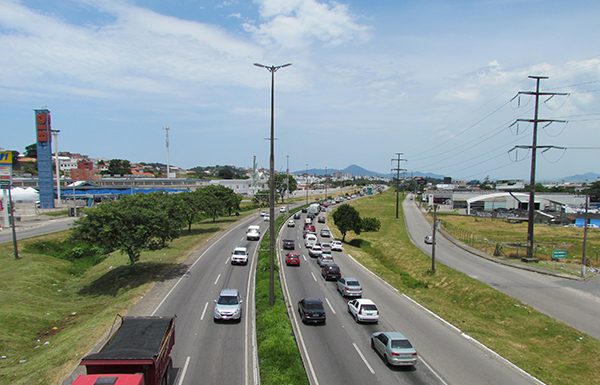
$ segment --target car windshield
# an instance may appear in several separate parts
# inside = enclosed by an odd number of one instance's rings
[[[360,286],[360,283],[357,281],[346,281],[347,285],[350,286]]]
[[[392,340],[391,343],[391,348],[394,349],[412,349],[413,347],[409,341],[405,339],[398,339],[396,340]]]
[[[245,252],[242,250],[235,250],[234,253],[236,255],[245,255]]]
[[[323,310],[323,307],[321,303],[313,302],[305,302],[304,305],[305,308],[311,310]]]
[[[221,305],[234,305],[238,304],[238,300],[236,296],[220,296],[217,303]]]

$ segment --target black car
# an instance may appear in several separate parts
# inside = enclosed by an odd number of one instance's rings
[[[298,212],[296,212],[293,217],[293,219],[295,219],[296,220],[301,218],[301,214]]]
[[[322,276],[328,281],[330,280],[334,280],[336,281],[341,278],[341,272],[339,266],[335,264],[329,264],[331,265],[326,265],[322,267],[321,272]]]
[[[318,219],[318,223],[325,223],[326,221],[325,217],[323,216],[319,216]]]
[[[295,244],[294,240],[288,239],[284,239],[282,242],[282,247],[283,249],[294,250],[295,248]]]
[[[298,302],[298,311],[303,323],[319,323],[326,324],[326,315],[323,303],[320,298],[304,298]]]
[[[307,213],[308,211],[308,209],[306,208],[302,208],[301,211],[303,213]]]

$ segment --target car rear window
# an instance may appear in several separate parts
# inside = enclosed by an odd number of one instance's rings
[[[362,306],[363,311],[364,310],[371,311],[376,311],[377,309],[377,307],[375,305],[371,304],[366,304]]]
[[[305,307],[306,309],[315,310],[323,310],[323,306],[321,303],[311,302],[305,302],[304,308]]]
[[[409,349],[413,348],[413,347],[409,341],[405,339],[399,339],[395,340],[392,340],[391,343],[391,348],[394,349]]]
[[[347,285],[350,286],[360,286],[360,283],[357,281],[346,281]]]

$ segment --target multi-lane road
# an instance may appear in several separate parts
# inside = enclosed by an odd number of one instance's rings
[[[280,233],[279,242],[283,239],[296,239],[296,249],[302,256],[300,267],[286,267],[283,258],[287,250],[278,249],[284,292],[290,303],[292,322],[301,350],[309,378],[312,385],[358,384],[532,384],[535,380],[476,343],[456,329],[440,320],[407,297],[399,293],[347,255],[340,252],[333,253],[335,261],[340,267],[343,275],[358,278],[363,288],[363,298],[368,298],[376,302],[382,317],[377,325],[357,324],[347,312],[346,301],[337,291],[334,282],[327,282],[322,278],[316,259],[309,257],[303,242],[304,214],[295,228],[284,227]],[[407,336],[419,352],[419,361],[414,369],[389,369],[370,347],[370,333],[383,330],[399,331]],[[302,323],[296,310],[297,301],[305,297],[319,297],[324,301],[328,322],[324,325],[306,325]],[[318,232],[323,225],[318,225]]]

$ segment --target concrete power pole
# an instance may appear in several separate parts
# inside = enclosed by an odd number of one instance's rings
[[[534,258],[534,229],[535,207],[535,182],[537,149],[543,147],[547,149],[555,146],[538,146],[537,139],[538,123],[547,123],[547,126],[553,122],[565,122],[564,120],[538,119],[539,103],[539,97],[544,96],[569,95],[565,93],[539,92],[540,80],[549,78],[544,76],[529,76],[529,78],[536,80],[536,91],[520,92],[517,95],[528,95],[535,96],[535,107],[533,119],[517,119],[516,122],[526,122],[533,123],[533,137],[531,146],[516,146],[516,148],[531,148],[531,154],[530,183],[529,189],[528,214],[527,250],[527,259]]]
[[[288,200],[287,211],[289,211],[289,197],[290,193],[289,186],[289,155],[286,155],[286,197]]]
[[[170,127],[166,126],[162,128],[165,132],[165,139],[167,155],[167,178],[170,178],[170,150],[169,135]]]
[[[396,161],[396,168],[392,168],[391,171],[396,171],[396,210],[395,215],[397,220],[399,217],[399,179],[400,171],[406,171],[406,169],[404,169],[400,168],[400,162],[403,161],[408,161],[405,159],[401,159],[402,154],[404,153],[396,153],[397,157],[398,158],[392,158],[392,162]]]

